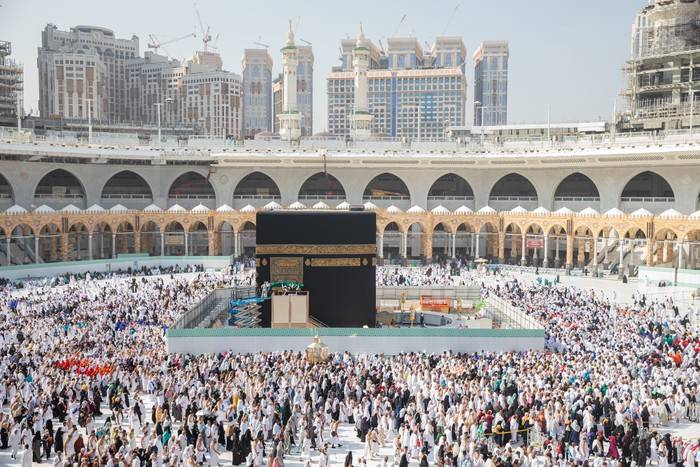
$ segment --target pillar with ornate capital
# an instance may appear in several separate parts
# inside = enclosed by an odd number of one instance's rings
[[[566,268],[568,273],[573,267],[573,261],[574,237],[572,233],[567,232],[566,251]]]
[[[208,231],[208,254],[211,256],[216,256],[220,255],[220,236],[219,232],[213,231]]]
[[[646,266],[651,267],[654,265],[654,240],[652,239],[647,239],[646,242]],[[607,254],[607,249],[606,252]]]
[[[455,259],[456,257],[456,235],[457,234],[453,233],[451,235],[451,242],[452,248],[451,255],[452,259]]]
[[[524,231],[521,235],[522,240],[521,253],[521,263],[522,267],[527,265],[527,257],[526,259],[527,251],[527,236],[525,232]]]

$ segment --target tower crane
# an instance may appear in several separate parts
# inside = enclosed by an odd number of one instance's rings
[[[153,34],[149,34],[149,42],[147,45],[148,48],[154,50],[154,53],[158,54],[158,50],[164,46],[170,44],[192,37],[196,37],[196,33],[189,33],[189,34],[169,40],[164,42],[160,42],[157,37]]]
[[[299,40],[308,46],[312,46],[312,43],[308,41],[301,38],[299,38]]]
[[[194,6],[200,29],[202,36],[203,49],[206,53],[209,47],[208,43],[212,41],[212,37],[210,33],[210,27],[207,25],[206,29],[205,29],[198,9],[196,3]]]

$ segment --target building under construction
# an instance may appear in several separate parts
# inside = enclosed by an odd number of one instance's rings
[[[689,129],[700,124],[700,113],[698,92],[700,83],[700,5],[698,0],[652,0],[636,18],[632,31],[632,54],[624,69],[627,79],[627,88],[623,93],[627,100],[627,112],[622,115],[621,126],[623,130],[635,130],[656,131]]]
[[[21,108],[21,103],[23,88],[23,67],[11,58],[11,43],[6,41],[0,41],[0,121],[10,120],[16,119],[18,106]]]

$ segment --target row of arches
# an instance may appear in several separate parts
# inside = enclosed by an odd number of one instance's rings
[[[379,257],[388,262],[432,258],[486,258],[494,262],[550,267],[569,266],[583,268],[607,267],[630,268],[641,265],[663,265],[694,269],[700,267],[700,230],[693,230],[681,236],[672,229],[665,228],[655,232],[648,239],[645,231],[637,227],[621,231],[608,227],[595,231],[583,225],[568,233],[565,226],[556,224],[545,227],[534,223],[525,227],[513,222],[506,224],[501,232],[497,224],[490,222],[475,226],[466,221],[454,227],[441,223],[429,227],[418,221],[404,227],[393,220],[377,229],[377,251]],[[146,253],[153,256],[203,256],[216,255],[255,256],[256,228],[253,222],[245,222],[237,230],[228,222],[220,222],[215,228],[198,221],[188,224],[175,220],[161,226],[152,220],[145,222],[137,231],[130,221],[122,221],[113,225],[103,222],[90,228],[82,222],[72,223],[64,233],[56,224],[48,224],[36,229],[22,223],[6,231],[0,228],[0,265],[7,265],[111,258],[124,253]]]
[[[638,174],[627,182],[621,193],[621,201],[674,200],[675,195],[668,181],[654,172],[646,171]],[[33,194],[39,201],[43,198],[75,199],[76,203],[85,198],[85,189],[77,177],[64,169],[55,169],[41,178]],[[124,170],[111,177],[100,192],[103,199],[132,199],[153,200],[153,192],[149,184],[142,176],[130,170]],[[489,201],[531,201],[537,203],[541,197],[532,182],[519,173],[511,173],[502,177],[494,184],[489,193]],[[600,193],[595,183],[587,175],[577,172],[569,175],[559,182],[554,193],[555,201],[575,201],[594,202],[600,200]],[[336,177],[326,172],[319,172],[308,178],[302,185],[298,193],[299,200],[323,199],[328,200],[346,200],[346,190]],[[216,193],[208,178],[199,173],[191,171],[179,176],[169,187],[168,194],[169,199],[216,199]],[[388,172],[376,176],[365,187],[363,194],[364,200],[411,200],[411,194],[407,185],[400,177]],[[281,198],[279,186],[271,177],[261,172],[254,172],[245,176],[235,187],[233,199],[266,199],[277,200]],[[475,199],[473,189],[464,178],[453,173],[447,173],[433,182],[428,193],[428,200],[447,200],[466,201]],[[7,179],[0,174],[0,198],[14,199],[13,190]]]
[[[378,256],[390,262],[431,258],[486,258],[493,262],[545,267],[561,267],[565,265],[582,268],[610,267],[630,269],[642,265],[658,265],[695,269],[700,268],[700,230],[690,231],[681,238],[670,228],[661,229],[648,239],[644,231],[636,227],[621,232],[611,227],[606,227],[595,233],[588,227],[577,227],[570,237],[563,225],[552,225],[545,229],[535,223],[523,228],[515,223],[509,223],[501,233],[495,224],[489,222],[476,227],[464,222],[453,229],[440,222],[430,230],[417,221],[403,228],[395,222],[390,222],[378,230],[377,237]]]
[[[215,231],[210,231],[206,224],[198,221],[187,227],[182,222],[172,221],[161,227],[154,221],[145,222],[137,232],[132,223],[125,221],[115,226],[103,222],[96,225],[91,229],[82,222],[74,223],[64,232],[55,224],[51,223],[35,229],[26,224],[17,225],[8,232],[0,228],[0,265],[12,265],[66,261],[74,261],[113,258],[120,254],[146,253],[152,256],[190,256],[229,255],[253,257],[255,253],[256,229],[254,222],[246,222],[236,231],[230,223],[222,222]]]

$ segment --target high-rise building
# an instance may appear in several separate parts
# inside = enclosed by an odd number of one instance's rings
[[[281,73],[278,77],[273,80],[272,90],[273,102],[273,133],[279,134],[279,115],[282,111],[283,105],[283,76]]]
[[[130,39],[116,39],[114,32],[105,28],[90,26],[77,26],[68,31],[61,31],[54,25],[48,24],[42,32],[42,44],[38,51],[39,86],[40,96],[39,108],[42,118],[86,119],[90,107],[93,119],[118,123],[129,121],[128,96],[129,75],[126,64],[139,55],[139,40],[135,35]]]
[[[0,119],[16,118],[19,106],[21,110],[23,90],[23,67],[18,63],[10,58],[11,52],[11,43],[6,41],[0,41]]]
[[[127,62],[128,78],[128,117],[130,121],[153,125],[157,124],[157,105],[163,105],[166,101],[170,105],[176,101],[176,96],[170,95],[166,96],[169,90],[177,89],[177,82],[169,84],[168,76],[181,66],[179,61],[147,51],[144,57],[134,58]]]
[[[240,75],[223,70],[222,60],[218,53],[198,51],[184,66],[174,69],[167,78],[175,91],[165,95],[163,106],[166,122],[179,122],[185,125],[197,126],[204,134],[215,137],[240,139],[242,135],[241,116],[242,111],[241,98],[242,85]]]
[[[486,41],[476,50],[473,56],[474,78],[474,126],[484,126],[507,125],[508,72],[509,48],[507,41]]]
[[[313,135],[313,82],[314,54],[311,46],[297,46],[298,54],[297,77],[297,101],[298,107],[301,117],[300,123],[302,136],[309,136]]]
[[[243,123],[243,136],[250,139],[260,132],[270,132],[272,128],[272,69],[273,61],[267,49],[245,49],[241,63],[243,80]]]
[[[697,1],[677,0],[654,0],[636,16],[632,29],[632,45],[631,56],[624,69],[627,76],[627,88],[623,93],[627,100],[627,109],[621,122],[623,129],[651,131],[685,129],[698,124],[693,120],[700,112],[698,108],[698,95],[700,80],[700,36],[698,32],[700,21],[700,5]]]
[[[385,136],[418,139],[443,138],[448,127],[464,125],[467,85],[464,69],[466,50],[462,39],[458,37],[439,37],[429,50],[424,50],[416,38],[389,38],[385,49],[377,47],[371,40],[364,38],[361,57],[367,60],[367,111],[371,117],[371,135],[376,136]],[[349,136],[355,123],[355,83],[356,77],[355,62],[357,39],[346,39],[341,42],[341,65],[333,68],[327,79],[328,105],[328,129],[331,134]]]

